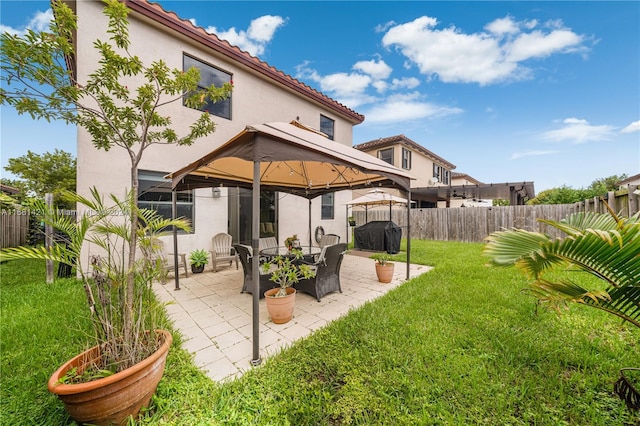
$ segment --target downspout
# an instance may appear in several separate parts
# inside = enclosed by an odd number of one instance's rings
[[[411,213],[410,215],[411,207],[411,190],[410,187],[408,191],[407,204],[407,245],[406,276],[406,280],[410,280],[410,268],[411,258],[410,254],[411,250],[411,229],[410,225]]]

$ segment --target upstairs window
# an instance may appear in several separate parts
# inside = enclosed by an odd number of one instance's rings
[[[387,148],[389,149],[379,150],[377,154],[378,158],[392,165],[394,164],[393,152],[393,148]]]
[[[198,84],[198,89],[205,89],[212,85],[220,87],[225,83],[229,83],[233,80],[231,74],[212,66],[186,55],[183,55],[183,70],[185,71],[193,67],[200,69],[200,80]],[[210,114],[227,119],[231,119],[231,99],[232,95],[228,95],[230,96],[224,100],[216,102],[207,101],[199,110],[210,112]]]
[[[450,182],[450,171],[441,166],[438,165],[434,163],[433,166],[433,177],[438,179],[438,183],[439,182],[443,184],[449,184]]]
[[[402,148],[402,168],[407,170],[411,169],[411,151],[405,148]]]
[[[327,117],[323,115],[320,115],[320,131],[326,134],[329,138],[329,139],[334,140],[335,122],[334,120]]]
[[[334,193],[328,193],[322,195],[321,214],[321,220],[330,220],[334,219]]]

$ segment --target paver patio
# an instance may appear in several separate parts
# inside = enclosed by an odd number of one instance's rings
[[[190,274],[188,278],[180,276],[180,290],[174,290],[174,282],[171,278],[165,285],[157,284],[153,287],[161,301],[171,302],[167,307],[168,315],[185,339],[183,347],[195,354],[195,362],[212,380],[223,381],[238,377],[251,368],[252,350],[252,295],[240,293],[243,277],[242,268],[236,270],[235,266],[224,267],[215,272],[209,267],[203,274]],[[312,295],[297,293],[293,320],[285,324],[275,324],[271,322],[266,309],[264,299],[260,300],[260,354],[263,360],[299,339],[304,337],[366,302],[381,296],[404,282],[406,277],[406,263],[396,262],[394,277],[390,284],[382,284],[377,281],[373,260],[353,254],[346,254],[341,267],[341,279],[342,293],[336,292],[325,295],[319,303]],[[431,267],[411,264],[409,269],[411,278],[428,271]]]

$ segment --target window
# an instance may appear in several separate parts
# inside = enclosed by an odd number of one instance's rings
[[[449,184],[450,182],[450,171],[441,166],[436,165],[434,162],[433,167],[433,177],[438,179],[438,183],[439,182],[443,184]]]
[[[170,180],[162,178],[168,173],[149,171],[144,171],[140,170],[138,178],[139,188],[138,203],[138,207],[154,210],[163,217],[170,219],[172,216],[172,197],[171,184]],[[176,192],[177,200],[177,216],[186,218],[191,222],[193,230],[194,224],[194,202],[193,191],[188,190]]]
[[[320,131],[326,134],[329,138],[329,139],[334,140],[334,136],[335,124],[334,120],[327,117],[323,115],[320,115]]]
[[[405,169],[411,169],[411,151],[405,148],[402,148],[402,168]]]
[[[378,158],[392,165],[393,165],[394,161],[393,156],[393,148],[387,148],[389,149],[379,150],[378,153]]]
[[[198,89],[205,89],[213,84],[217,87],[221,87],[225,83],[231,82],[232,78],[230,74],[212,66],[186,55],[183,55],[183,70],[187,70],[194,66],[200,70],[200,81],[198,84]],[[200,109],[214,115],[224,118],[231,119],[231,94],[227,99],[216,102],[206,102]]]
[[[334,193],[329,193],[327,194],[323,194],[321,198],[322,198],[321,213],[321,220],[329,220],[334,219]]]

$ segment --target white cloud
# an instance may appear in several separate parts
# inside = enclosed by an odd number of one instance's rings
[[[407,23],[391,26],[383,37],[382,42],[385,47],[395,46],[407,59],[407,64],[417,66],[421,73],[430,78],[437,76],[442,82],[472,82],[484,85],[531,78],[532,70],[521,63],[527,60],[556,54],[587,50],[582,44],[586,38],[560,26],[562,21],[555,21],[548,32],[533,29],[539,24],[535,21],[525,21],[519,22],[508,16],[494,21],[485,26],[485,32],[481,32],[466,34],[452,26],[444,29],[437,29],[438,22],[435,18],[424,16]]]
[[[37,11],[34,15],[24,27],[16,28],[0,24],[0,32],[5,32],[16,35],[22,35],[26,34],[27,30],[30,29],[37,32],[43,31],[47,31],[51,22],[53,18],[53,13],[51,9],[47,9],[45,12]]]
[[[511,156],[511,160],[519,159],[521,158],[533,156],[539,156],[550,155],[558,153],[560,151],[548,150],[531,150],[533,151],[517,152],[512,154]]]
[[[620,133],[627,133],[640,132],[640,120],[633,122],[621,130]]]
[[[569,118],[563,121],[563,128],[552,130],[543,133],[542,138],[550,141],[557,142],[569,141],[575,143],[583,143],[591,141],[599,141],[612,139],[614,127],[608,125],[592,126],[585,119]]]
[[[366,93],[366,89],[375,82],[370,75],[355,73],[335,73],[324,76],[320,75],[317,71],[309,67],[309,61],[296,66],[296,78],[314,81],[320,85],[320,90],[326,93],[338,101],[352,108],[375,101],[376,98]]]
[[[420,85],[420,80],[414,77],[404,77],[406,78],[396,79],[397,78],[392,79],[391,88],[394,90],[396,90],[404,88],[409,89],[413,89]]]
[[[353,69],[369,75],[373,78],[377,80],[383,80],[389,77],[393,69],[387,65],[384,61],[380,60],[371,60],[369,61],[360,61],[353,65]]]
[[[247,30],[238,30],[234,27],[227,30],[219,30],[213,26],[206,28],[207,32],[216,34],[219,38],[224,40],[255,56],[260,56],[265,52],[266,46],[272,39],[277,29],[284,25],[286,20],[279,16],[266,15],[252,20]]]
[[[437,118],[462,113],[463,109],[448,107],[421,101],[418,93],[404,95],[397,95],[391,96],[383,102],[364,112],[367,123],[395,123],[412,120],[428,119]]]

